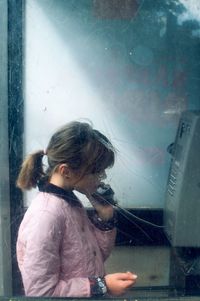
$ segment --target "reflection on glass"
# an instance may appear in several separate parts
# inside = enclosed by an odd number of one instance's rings
[[[182,249],[172,248],[165,236],[163,228],[156,227],[162,224],[162,213],[165,208],[166,194],[165,194],[172,157],[167,152],[167,146],[174,142],[181,113],[186,110],[200,110],[199,93],[199,40],[200,34],[198,1],[174,0],[159,1],[141,0],[124,1],[92,0],[78,1],[74,0],[58,1],[26,0],[25,4],[24,41],[24,97],[25,101],[24,114],[24,156],[37,149],[45,149],[48,141],[55,128],[72,120],[89,120],[114,143],[117,150],[116,165],[107,173],[107,182],[113,187],[119,206],[129,212],[121,212],[116,246],[112,255],[107,262],[107,270],[112,273],[118,269],[133,269],[138,276],[137,285],[130,295],[134,296],[142,288],[144,294],[150,295],[148,288],[164,288],[156,292],[161,295],[169,295],[169,288],[175,291],[187,284],[186,293],[190,291],[193,283],[198,288],[198,268],[199,256],[197,247]],[[189,268],[195,263],[195,272],[191,269],[189,274],[180,272],[177,259],[182,259]],[[24,206],[28,207],[36,191],[24,197]],[[153,226],[136,219],[130,213],[149,221]],[[173,282],[173,278],[185,279],[182,283]],[[197,175],[190,174],[191,186]],[[84,205],[89,206],[88,200],[80,198]],[[148,251],[152,255],[149,261]],[[182,223],[186,223],[183,216]]]

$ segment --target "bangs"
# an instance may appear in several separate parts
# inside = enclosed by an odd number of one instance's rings
[[[85,162],[85,171],[87,174],[92,173],[92,174],[99,173],[103,172],[105,169],[110,168],[114,165],[115,159],[115,152],[114,148],[111,143],[106,141],[103,143],[100,141],[93,141],[86,147],[85,154],[87,154],[87,158]]]
[[[110,168],[114,165],[115,157],[114,152],[112,151],[106,151],[101,154],[96,156],[93,161],[90,172],[94,174],[96,173],[100,173],[104,171],[105,169]]]

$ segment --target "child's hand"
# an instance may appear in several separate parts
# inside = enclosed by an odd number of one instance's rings
[[[127,273],[119,273],[109,274],[105,276],[105,280],[108,291],[108,293],[109,293],[114,296],[118,296],[123,294],[125,293],[127,289],[131,288],[135,283],[138,276],[130,272],[125,272]]]
[[[99,216],[102,220],[106,221],[112,218],[113,217],[114,209],[112,205],[108,204],[109,205],[104,205],[97,201],[91,194],[87,194],[87,198],[88,198],[90,202],[97,212]]]

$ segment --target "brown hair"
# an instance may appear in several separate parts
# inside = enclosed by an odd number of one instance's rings
[[[38,151],[28,156],[23,162],[17,181],[17,186],[22,189],[30,189],[37,186],[37,184],[41,179],[50,177],[59,165],[66,162],[72,170],[81,171],[83,176],[90,173],[101,173],[107,168],[113,166],[115,157],[115,150],[108,138],[97,130],[93,129],[89,123],[75,121],[67,124],[60,128],[51,138],[47,147],[46,152],[48,164],[48,168],[44,172],[42,160],[44,155],[44,151]]]

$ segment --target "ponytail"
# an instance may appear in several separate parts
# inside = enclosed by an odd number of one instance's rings
[[[44,151],[38,151],[34,153],[29,155],[24,161],[21,168],[20,172],[18,176],[17,183],[16,182],[18,188],[29,190],[36,187],[38,182],[45,174],[43,168],[42,159],[44,155]]]

